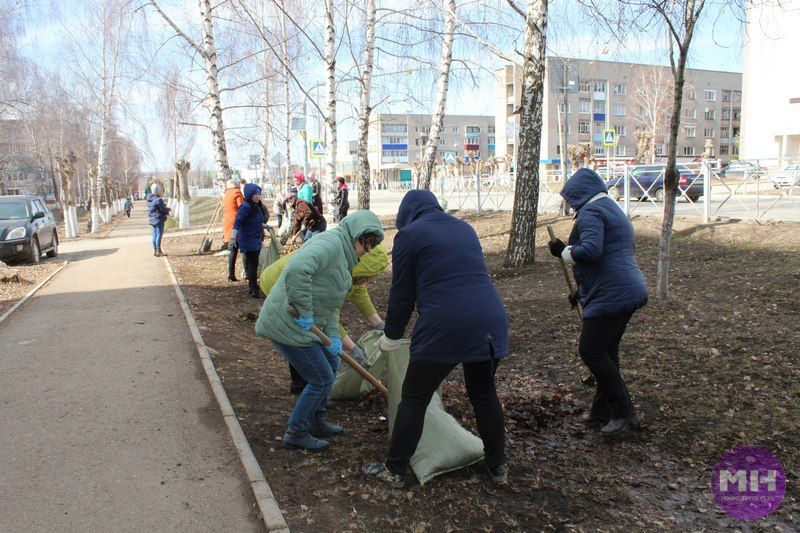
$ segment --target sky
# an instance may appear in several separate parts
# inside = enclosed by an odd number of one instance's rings
[[[596,18],[581,12],[574,0],[552,0],[548,37],[548,55],[659,64],[668,64],[665,38],[626,29],[618,34],[621,38],[599,30]],[[62,45],[66,36],[65,27],[80,27],[86,2],[103,0],[33,0],[25,13],[25,33],[20,42],[22,53],[49,71],[64,72]],[[503,66],[506,62],[466,37],[458,36],[454,56],[469,62],[473,75],[468,77],[464,68],[454,65],[446,110],[448,114],[494,114],[494,70]],[[724,71],[741,72],[744,32],[740,16],[711,1],[705,19],[697,30],[688,67]],[[142,145],[146,136],[148,148],[144,166],[147,171],[170,168],[172,160],[171,151],[163,140],[160,122],[155,114],[153,103],[159,92],[153,87],[140,84],[125,95],[130,116],[118,116],[124,129]],[[406,112],[429,113],[433,103],[434,72],[403,74],[414,77],[411,84],[419,87],[416,103],[400,98],[378,106],[376,112]],[[181,45],[151,12],[149,16],[151,37],[167,42],[157,62],[180,64],[185,71],[189,68],[187,56],[177,48]],[[182,27],[191,29],[191,19],[197,8],[196,0],[161,0],[161,4]],[[340,155],[348,142],[356,138],[356,126],[350,106],[342,103],[338,107]],[[194,147],[189,157],[190,161],[205,161],[205,167],[214,168],[209,135],[200,128],[197,133]],[[505,30],[486,33],[486,38],[509,54],[521,46],[521,34]],[[260,152],[255,146],[236,146],[232,144],[229,151],[232,167],[245,168],[249,154]],[[324,65],[319,61],[306,64],[303,80],[310,86],[325,79]],[[398,71],[397,60],[379,52],[376,74]],[[474,4],[493,0],[463,0],[463,20],[470,20]],[[237,127],[244,114],[233,112],[226,117],[226,127]],[[391,93],[391,76],[376,80],[382,86],[375,94]],[[198,122],[207,122],[207,115],[201,107],[194,118]],[[293,152],[302,151],[302,143],[298,138],[293,145]],[[439,51],[433,48],[430,57],[435,61]],[[188,74],[202,81],[202,73]],[[386,3],[379,1],[379,8]]]

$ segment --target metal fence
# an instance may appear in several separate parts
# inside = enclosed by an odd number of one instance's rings
[[[800,163],[779,165],[777,161],[761,160],[751,165],[735,165],[722,170],[716,162],[679,163],[678,168],[680,175],[676,208],[676,215],[700,217],[704,223],[719,217],[759,220],[800,220]],[[629,217],[641,214],[660,214],[663,209],[664,187],[664,165],[623,165],[596,169],[608,186],[609,194]],[[510,174],[437,178],[432,183],[431,190],[435,191],[447,209],[473,209],[479,211],[513,209],[515,178]],[[561,207],[560,191],[563,186],[560,170],[541,170],[539,210],[543,212],[558,212]]]

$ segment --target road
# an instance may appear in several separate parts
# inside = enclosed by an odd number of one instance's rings
[[[754,219],[757,215],[760,220],[800,221],[800,197],[796,193],[793,197],[770,195],[738,194],[734,196],[721,192],[711,192],[711,218],[722,217],[744,219]],[[405,192],[397,191],[373,190],[370,195],[371,209],[380,216],[388,216],[395,215]],[[484,210],[511,210],[513,206],[513,193],[489,191],[484,190],[481,194],[481,205]],[[460,209],[475,210],[477,206],[477,193],[473,192],[449,192],[444,194],[448,209]],[[663,204],[646,200],[639,202],[632,198],[628,208],[631,215],[661,214]],[[703,198],[693,204],[685,199],[680,199],[676,205],[676,215],[701,217],[703,213]],[[557,211],[560,201],[559,194],[554,190],[540,192],[540,211]],[[354,189],[351,193],[351,206],[357,206],[357,193]],[[620,206],[625,207],[621,200]]]
[[[126,220],[105,239],[83,239],[62,244],[60,259],[69,259],[70,264],[49,284],[0,326],[0,350],[3,366],[0,381],[0,531],[261,531],[252,494],[198,359],[197,351],[161,260],[152,256],[145,207],[139,202],[130,220]]]

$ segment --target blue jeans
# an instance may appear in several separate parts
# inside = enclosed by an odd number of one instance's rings
[[[272,341],[274,345],[308,383],[298,398],[288,420],[288,429],[303,434],[308,433],[312,417],[319,412],[324,412],[328,396],[332,387],[341,357],[332,354],[320,344],[315,343],[308,346],[291,346]]]
[[[154,249],[160,249],[164,230],[164,222],[162,221],[157,224],[152,226],[153,228],[152,240],[152,244]]]

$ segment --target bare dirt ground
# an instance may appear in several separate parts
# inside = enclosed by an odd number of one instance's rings
[[[18,270],[20,281],[16,282],[9,281],[5,282],[0,281],[0,316],[4,313],[44,279],[63,264],[59,259],[50,259],[46,260],[42,259],[42,262],[37,265],[32,265],[15,263],[9,264],[10,268]]]
[[[553,222],[558,235],[567,236],[572,220],[543,216],[536,265],[521,270],[501,267],[511,218],[507,212],[484,215],[462,214],[481,236],[490,271],[507,307],[511,331],[511,353],[498,370],[498,389],[506,411],[511,485],[494,488],[480,465],[439,477],[420,487],[410,474],[405,491],[390,491],[366,481],[359,472],[362,462],[382,459],[387,448],[386,405],[378,392],[335,405],[330,415],[347,428],[328,452],[317,456],[287,450],[279,442],[294,398],[288,393],[288,366],[266,340],[255,337],[252,324],[261,304],[247,297],[245,285],[225,282],[225,259],[193,255],[201,236],[165,238],[165,246],[205,338],[241,423],[293,531],[544,531],[717,530],[727,527],[743,530],[788,531],[800,529],[800,511],[796,489],[800,471],[798,424],[800,417],[800,381],[797,285],[800,280],[800,224],[722,221],[702,227],[689,220],[677,220],[671,265],[672,297],[666,304],[654,299],[634,317],[622,344],[622,366],[634,401],[645,422],[642,430],[608,442],[577,420],[593,393],[579,378],[585,373],[577,355],[578,323],[567,302],[563,278],[554,259],[546,252],[544,223]],[[716,507],[710,489],[710,470],[723,451],[740,444],[760,444],[780,459],[788,475],[788,489],[780,509],[761,521],[747,524],[728,517]],[[653,291],[659,220],[640,216],[635,221],[638,259]],[[457,372],[443,386],[443,398],[450,412],[474,432],[473,416]],[[390,273],[372,282],[370,291],[378,309],[385,309]],[[344,306],[343,319],[355,338],[366,330],[351,306]],[[387,245],[390,249],[394,231],[387,219]]]

